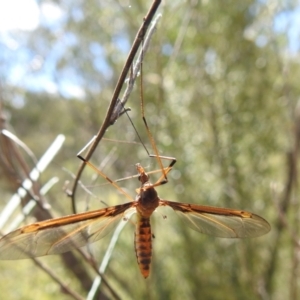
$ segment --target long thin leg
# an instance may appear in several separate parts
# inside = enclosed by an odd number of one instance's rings
[[[164,156],[158,156],[159,160],[161,161],[161,159],[171,160],[171,162],[167,168],[163,167],[163,175],[152,185],[154,186],[158,186],[164,184],[168,182],[167,174],[172,170],[172,168],[176,162],[177,161],[176,158],[172,157]],[[148,155],[151,157],[157,157],[156,155]]]
[[[142,53],[141,62],[141,92],[140,96],[141,100],[141,112],[143,121],[146,128],[147,134],[151,144],[153,150],[155,154],[149,154],[148,152],[149,157],[154,157],[157,159],[162,175],[155,183],[150,186],[154,187],[162,185],[168,182],[167,176],[176,162],[176,158],[172,157],[164,156],[159,155],[158,149],[157,149],[155,141],[147,123],[144,110],[144,105],[143,92],[142,94],[143,88],[143,74],[142,69],[143,57]],[[101,176],[111,184],[131,201],[133,201],[132,197],[121,188],[117,183],[118,182],[112,180],[103,173],[96,167],[91,163],[85,159],[80,155],[92,142],[91,140],[76,156],[84,162],[84,163],[88,165],[93,169]],[[171,160],[171,161],[168,167],[163,167],[162,159]],[[126,112],[125,108],[123,112]],[[154,170],[150,173],[155,172]],[[139,191],[140,189],[135,190]]]
[[[103,173],[95,166],[84,158],[79,154],[78,153],[77,157],[82,160],[85,164],[89,166],[94,170],[101,176],[111,184],[124,195],[131,201],[134,201],[134,199],[119,186],[116,182],[112,180]]]
[[[159,164],[159,166],[163,174],[155,184],[153,184],[153,187],[161,185],[167,183],[168,181],[167,175],[171,170],[173,166],[176,162],[176,158],[172,157],[168,157],[159,155],[158,149],[157,149],[155,141],[147,123],[145,115],[144,107],[143,88],[143,67],[142,69],[143,63],[143,51],[141,57],[140,79],[141,91],[140,95],[141,105],[141,110],[142,118],[146,128],[147,134],[151,144],[153,150],[155,154],[153,155],[148,155],[151,157],[156,157],[157,160]],[[165,168],[164,167],[161,159],[166,159],[171,160],[169,167]]]

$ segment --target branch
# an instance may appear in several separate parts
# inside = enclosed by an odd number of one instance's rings
[[[116,113],[120,112],[118,104],[118,98],[122,88],[131,66],[132,66],[134,58],[141,44],[144,39],[146,32],[161,2],[160,0],[154,0],[148,12],[143,21],[142,25],[138,31],[129,54],[119,78],[115,89],[104,121],[92,144],[87,153],[85,159],[87,161],[90,159],[109,126],[113,123],[112,115]],[[73,213],[76,213],[75,196],[78,182],[85,167],[85,163],[82,163],[77,173],[74,183],[71,195],[72,203]]]

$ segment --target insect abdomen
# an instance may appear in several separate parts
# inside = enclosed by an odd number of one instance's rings
[[[138,264],[141,272],[144,277],[147,278],[150,272],[150,267],[152,255],[152,236],[151,232],[150,219],[139,216],[136,224],[135,237],[135,248],[137,259]]]

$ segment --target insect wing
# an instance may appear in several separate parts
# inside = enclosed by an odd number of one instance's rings
[[[199,232],[209,235],[225,238],[238,238],[257,237],[265,234],[271,230],[269,223],[261,217],[252,213],[244,211],[225,208],[221,208],[174,202],[165,200],[161,200],[160,205],[163,206],[170,206],[183,220],[189,227]]]
[[[125,204],[115,206],[102,209],[54,219],[44,221],[25,226],[6,235],[0,239],[0,259],[5,260],[11,260],[42,256],[47,255],[63,253],[71,250],[75,248],[79,248],[96,241],[102,238],[112,230],[122,218],[128,219],[136,209],[134,208],[128,209],[134,205],[130,202]],[[130,216],[127,212],[130,211]]]

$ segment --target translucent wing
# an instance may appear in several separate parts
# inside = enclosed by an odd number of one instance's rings
[[[79,248],[84,246],[88,243],[94,242],[102,238],[112,230],[122,218],[127,217],[129,212],[132,214],[135,210],[133,206],[133,201],[125,204],[115,206],[102,209],[54,219],[44,221],[25,226],[10,233],[4,236],[0,240],[0,259],[5,260],[11,260],[28,258],[61,253],[69,251],[75,248]]]
[[[160,200],[160,206],[169,206],[178,213],[178,214],[189,227],[199,232],[217,237],[228,238],[236,238],[257,237],[267,233],[271,228],[269,224],[266,220],[259,216],[249,212],[239,210],[224,208],[220,208],[190,204],[181,203],[164,200]]]

